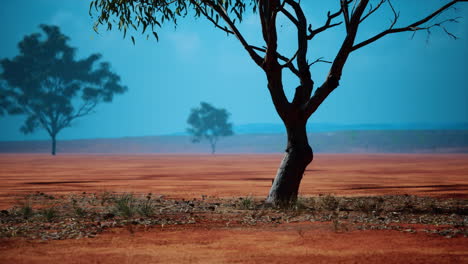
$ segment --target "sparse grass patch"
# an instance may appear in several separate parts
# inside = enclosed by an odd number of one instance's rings
[[[245,210],[249,210],[254,208],[255,207],[255,203],[252,197],[250,196],[246,196],[248,197],[243,197],[239,198],[239,208]]]
[[[52,203],[49,195],[40,193],[30,195],[18,206],[0,212],[0,237],[25,237],[35,239],[62,239],[88,237],[93,237],[107,228],[116,227],[127,227],[130,233],[153,225],[163,226],[185,225],[198,223],[211,225],[211,223],[222,224],[227,227],[252,226],[267,224],[278,224],[298,222],[329,222],[334,232],[344,232],[350,230],[385,229],[404,231],[409,228],[404,225],[413,224],[429,225],[424,232],[449,237],[463,236],[468,237],[468,201],[461,199],[438,199],[427,197],[407,196],[349,197],[338,197],[331,195],[322,195],[315,197],[300,197],[286,207],[274,207],[267,203],[255,199],[251,196],[234,199],[209,198],[188,200],[174,200],[148,194],[141,196],[127,193],[118,195],[107,193],[101,194],[85,193],[77,195],[64,196],[56,195]]]
[[[114,203],[114,208],[113,208],[116,215],[119,215],[126,218],[130,218],[134,216],[136,214],[137,210],[137,205],[136,200],[133,195],[134,194],[123,194],[121,195],[116,197]]]
[[[155,206],[154,206],[151,193],[150,193],[143,199],[138,201],[137,207],[139,214],[143,216],[150,217],[154,215]]]
[[[381,211],[382,207],[383,199],[379,197],[364,197],[366,198],[358,199],[354,204],[354,209],[368,214],[373,212],[377,213]]]
[[[83,217],[86,216],[86,209],[85,209],[79,205],[77,200],[73,198],[72,199],[72,206],[75,216],[79,217]]]
[[[18,212],[24,219],[28,219],[32,217],[34,215],[34,211],[31,205],[31,203],[29,199],[27,201],[22,204],[19,208]]]
[[[317,205],[326,210],[333,211],[339,208],[340,202],[340,198],[334,196],[330,194],[326,194],[328,195],[325,195],[317,197]]]
[[[44,217],[47,222],[51,222],[53,219],[57,217],[58,213],[58,212],[54,207],[51,207],[47,208],[41,209],[40,214]]]

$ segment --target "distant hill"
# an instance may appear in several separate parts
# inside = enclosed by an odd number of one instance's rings
[[[324,132],[347,131],[385,130],[468,130],[468,123],[454,123],[438,124],[416,123],[388,124],[343,124],[321,123],[311,123],[307,125],[307,132]],[[285,133],[286,131],[283,124],[267,123],[253,123],[234,126],[234,132],[237,134],[272,134]]]
[[[315,152],[320,153],[468,153],[468,130],[409,130],[357,130],[322,132],[314,132],[309,134],[309,141]],[[101,139],[59,140],[57,148],[58,153],[209,153],[209,147],[207,143],[192,144],[189,136],[184,135],[173,135],[171,136],[156,136]],[[275,126],[257,127],[258,131],[270,130],[270,133],[254,134],[244,134],[238,131],[237,135],[220,140],[217,149],[217,153],[281,153],[285,150],[286,137],[284,133],[273,133]],[[0,153],[48,153],[50,149],[50,142],[46,140],[39,141],[26,141],[0,142]],[[251,126],[248,131],[254,130],[256,126]]]

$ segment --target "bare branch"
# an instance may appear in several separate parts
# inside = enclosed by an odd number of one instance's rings
[[[263,58],[260,57],[250,46],[235,25],[220,2],[219,1],[216,5],[211,1],[204,1],[204,4],[205,3],[218,13],[222,19],[226,22],[233,33],[238,39],[254,61],[258,66],[263,67]],[[196,2],[195,0],[191,0],[191,2]]]
[[[288,11],[282,6],[280,10],[289,20],[297,26],[298,26],[298,22],[296,18]],[[286,2],[287,1],[283,2],[286,3]]]
[[[350,23],[349,12],[349,2],[346,0],[340,0],[341,10],[343,14],[344,21],[345,23],[347,33],[349,30]]]
[[[289,68],[297,77],[299,74],[299,72],[292,62],[295,59],[291,58],[291,59],[284,56],[279,53],[277,53],[277,55],[278,59],[279,59],[285,62],[286,63],[282,66]],[[266,53],[266,48],[263,48],[251,45],[250,47],[255,50]]]
[[[317,63],[329,63],[329,64],[333,63],[333,62],[325,60],[322,59],[325,57],[321,57],[317,59],[311,63],[309,63],[309,66],[311,66]]]
[[[360,23],[362,23],[362,22],[376,11],[382,6],[382,4],[386,2],[386,0],[381,0],[375,8],[372,7],[372,4],[370,4],[370,9],[368,13],[361,18]]]
[[[310,70],[310,66],[307,61],[308,42],[307,27],[307,20],[299,3],[292,0],[285,0],[286,3],[292,7],[295,13],[298,22],[296,25],[297,29],[298,47],[297,51],[294,57],[297,57],[297,63],[299,71],[300,86],[297,87],[295,93],[293,101],[293,105],[297,105],[301,106],[307,102],[311,95],[314,83],[312,80]]]
[[[352,51],[356,50],[372,43],[389,34],[404,32],[413,31],[413,32],[421,30],[427,30],[434,27],[443,27],[444,31],[448,32],[442,25],[449,22],[453,22],[457,23],[458,18],[452,19],[448,19],[441,22],[437,23],[424,27],[419,27],[428,22],[433,18],[447,10],[455,4],[459,2],[468,2],[468,0],[453,0],[438,9],[432,13],[428,16],[413,23],[405,27],[393,28],[398,18],[398,15],[393,8],[390,2],[389,2],[393,12],[394,12],[395,18],[392,23],[390,27],[386,30],[352,47]],[[451,32],[448,36],[452,36]]]
[[[312,29],[312,25],[309,25],[308,30],[309,31],[308,40],[310,40],[316,35],[328,29],[342,24],[344,22],[340,22],[331,24],[331,21],[342,13],[342,9],[341,8],[338,12],[331,14],[330,15],[330,10],[327,14],[327,20],[325,24],[325,25],[314,30]]]
[[[346,37],[343,42],[340,49],[333,62],[326,80],[315,92],[313,96],[308,101],[305,107],[306,115],[308,117],[317,110],[322,103],[336,87],[338,87],[341,77],[343,68],[352,50],[362,15],[367,6],[369,0],[361,0],[357,5],[349,21]],[[342,0],[343,10],[343,14],[345,17],[345,9],[347,9],[348,2]]]

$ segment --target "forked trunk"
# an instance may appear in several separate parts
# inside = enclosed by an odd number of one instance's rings
[[[313,159],[313,152],[308,142],[305,122],[301,122],[298,124],[290,125],[286,125],[288,142],[285,156],[283,159],[269,193],[267,200],[268,203],[281,206],[291,204],[297,200],[299,186],[306,168],[311,162]]]

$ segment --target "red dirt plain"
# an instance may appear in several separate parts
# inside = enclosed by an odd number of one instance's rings
[[[396,231],[364,231],[334,232],[330,223],[302,223],[298,224],[267,225],[256,227],[228,228],[224,226],[204,224],[190,226],[158,227],[132,233],[125,229],[113,229],[91,239],[52,241],[34,241],[18,239],[0,240],[0,263],[232,263],[418,263],[468,263],[468,238],[459,237],[450,239],[440,236],[421,233],[409,234]],[[273,176],[281,160],[281,155],[219,155],[215,156],[161,155],[61,155],[57,156],[2,154],[0,158],[0,209],[11,207],[24,195],[39,191],[49,194],[61,194],[108,191],[161,194],[172,198],[199,198],[203,195],[221,197],[266,196]],[[413,194],[422,196],[468,198],[468,155],[323,155],[317,155],[304,177],[300,192],[304,196],[332,193],[336,195],[356,195]]]

